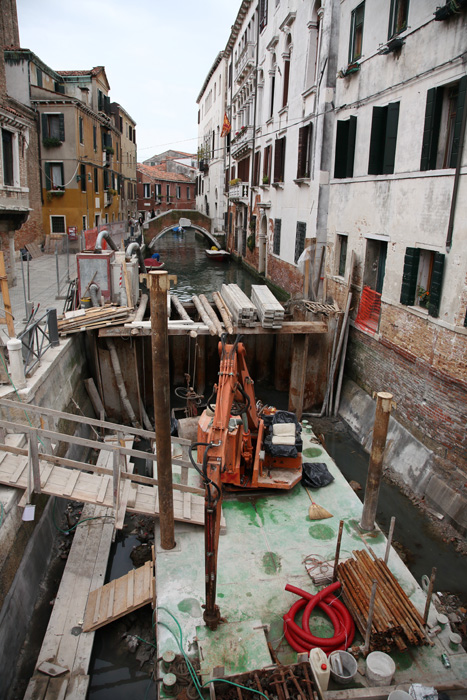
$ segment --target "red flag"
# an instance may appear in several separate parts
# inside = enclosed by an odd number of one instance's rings
[[[224,116],[223,127],[221,133],[221,137],[225,137],[231,130],[231,124],[228,118],[227,113],[225,113]]]

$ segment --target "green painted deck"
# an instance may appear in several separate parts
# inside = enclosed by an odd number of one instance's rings
[[[358,526],[362,510],[362,504],[330,457],[315,440],[312,434],[304,434],[303,461],[325,462],[335,479],[330,485],[312,492],[313,499],[332,513],[334,517],[319,521],[310,521],[308,514],[310,502],[305,489],[299,484],[292,491],[228,494],[222,504],[226,523],[226,532],[220,539],[218,566],[218,603],[223,617],[231,624],[259,621],[268,627],[267,639],[275,649],[282,663],[296,662],[296,655],[283,637],[283,615],[297,598],[284,590],[287,582],[314,593],[318,591],[305,570],[304,559],[309,555],[318,555],[326,559],[334,560],[339,520],[345,520],[340,557],[349,556],[353,550],[365,548]],[[164,606],[176,617],[182,628],[184,647],[191,655],[196,653],[197,628],[204,626],[201,607],[204,602],[204,535],[200,529],[187,524],[175,523],[177,547],[171,551],[158,550],[156,560],[156,589],[158,606]],[[432,646],[413,647],[405,654],[391,654],[396,662],[396,674],[392,683],[449,683],[467,678],[467,654],[462,651],[455,653],[449,648],[446,629]],[[426,596],[393,548],[387,564],[413,603],[423,616]],[[363,538],[379,557],[384,558],[386,543],[385,535],[378,529]],[[237,671],[264,667],[264,658],[252,644],[244,664],[237,663]],[[169,648],[178,651],[174,637],[163,627],[158,625],[159,655]],[[331,628],[327,620],[317,615],[313,618],[313,632],[319,636],[330,636]],[[167,623],[175,632],[176,626],[168,614],[160,609],[158,619]],[[357,673],[356,682],[347,688],[366,686],[366,678]],[[446,670],[441,659],[443,651],[449,654],[451,668]],[[215,661],[224,652],[217,650],[211,666],[221,665]],[[365,665],[361,656],[358,669],[363,672]],[[226,635],[221,635],[217,644],[222,644]],[[331,682],[330,688],[343,689]],[[430,613],[435,618],[435,610],[433,605]],[[204,657],[202,665],[210,664]]]

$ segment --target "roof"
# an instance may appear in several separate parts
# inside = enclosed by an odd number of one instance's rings
[[[159,180],[188,183],[192,183],[195,179],[183,174],[177,173],[167,172],[163,165],[153,166],[149,166],[138,163],[137,168],[138,171],[153,180]]]
[[[217,56],[207,75],[196,101],[198,105],[202,97],[213,74],[224,56],[224,51],[220,51]]]
[[[101,72],[105,70],[104,66],[98,66],[88,70],[65,70],[67,71],[59,70],[55,71],[60,75],[65,76],[87,76],[85,75],[97,76]]]
[[[231,33],[226,45],[225,50],[225,54],[228,55],[232,52],[232,49],[242,27],[242,23],[246,15],[251,4],[251,0],[243,0],[239,10],[235,21],[232,27]]]

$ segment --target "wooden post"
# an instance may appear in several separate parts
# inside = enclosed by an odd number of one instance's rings
[[[156,437],[157,471],[160,515],[160,535],[161,547],[168,550],[175,548],[174,529],[173,482],[171,455],[170,416],[170,384],[168,338],[167,297],[170,286],[170,281],[166,271],[154,271],[149,274],[152,357],[154,408],[155,429]]]
[[[31,428],[29,432],[29,454],[30,468],[32,468],[33,482],[33,492],[40,494],[41,492],[40,475],[37,438],[37,431],[35,428]]]
[[[374,529],[382,473],[383,459],[386,441],[389,419],[391,411],[393,395],[387,392],[378,392],[377,397],[376,411],[373,434],[372,446],[369,467],[366,485],[364,502],[360,528],[366,531],[370,531]]]

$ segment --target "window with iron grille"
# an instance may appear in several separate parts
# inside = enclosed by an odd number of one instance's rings
[[[65,220],[65,216],[59,216],[55,215],[50,217],[51,227],[51,233],[57,233],[64,234],[66,231]]]
[[[295,252],[294,260],[296,265],[304,249],[305,240],[306,234],[306,222],[299,222],[298,220],[296,227]]]
[[[273,253],[276,255],[280,255],[281,232],[281,219],[274,219],[274,226],[273,249]]]

